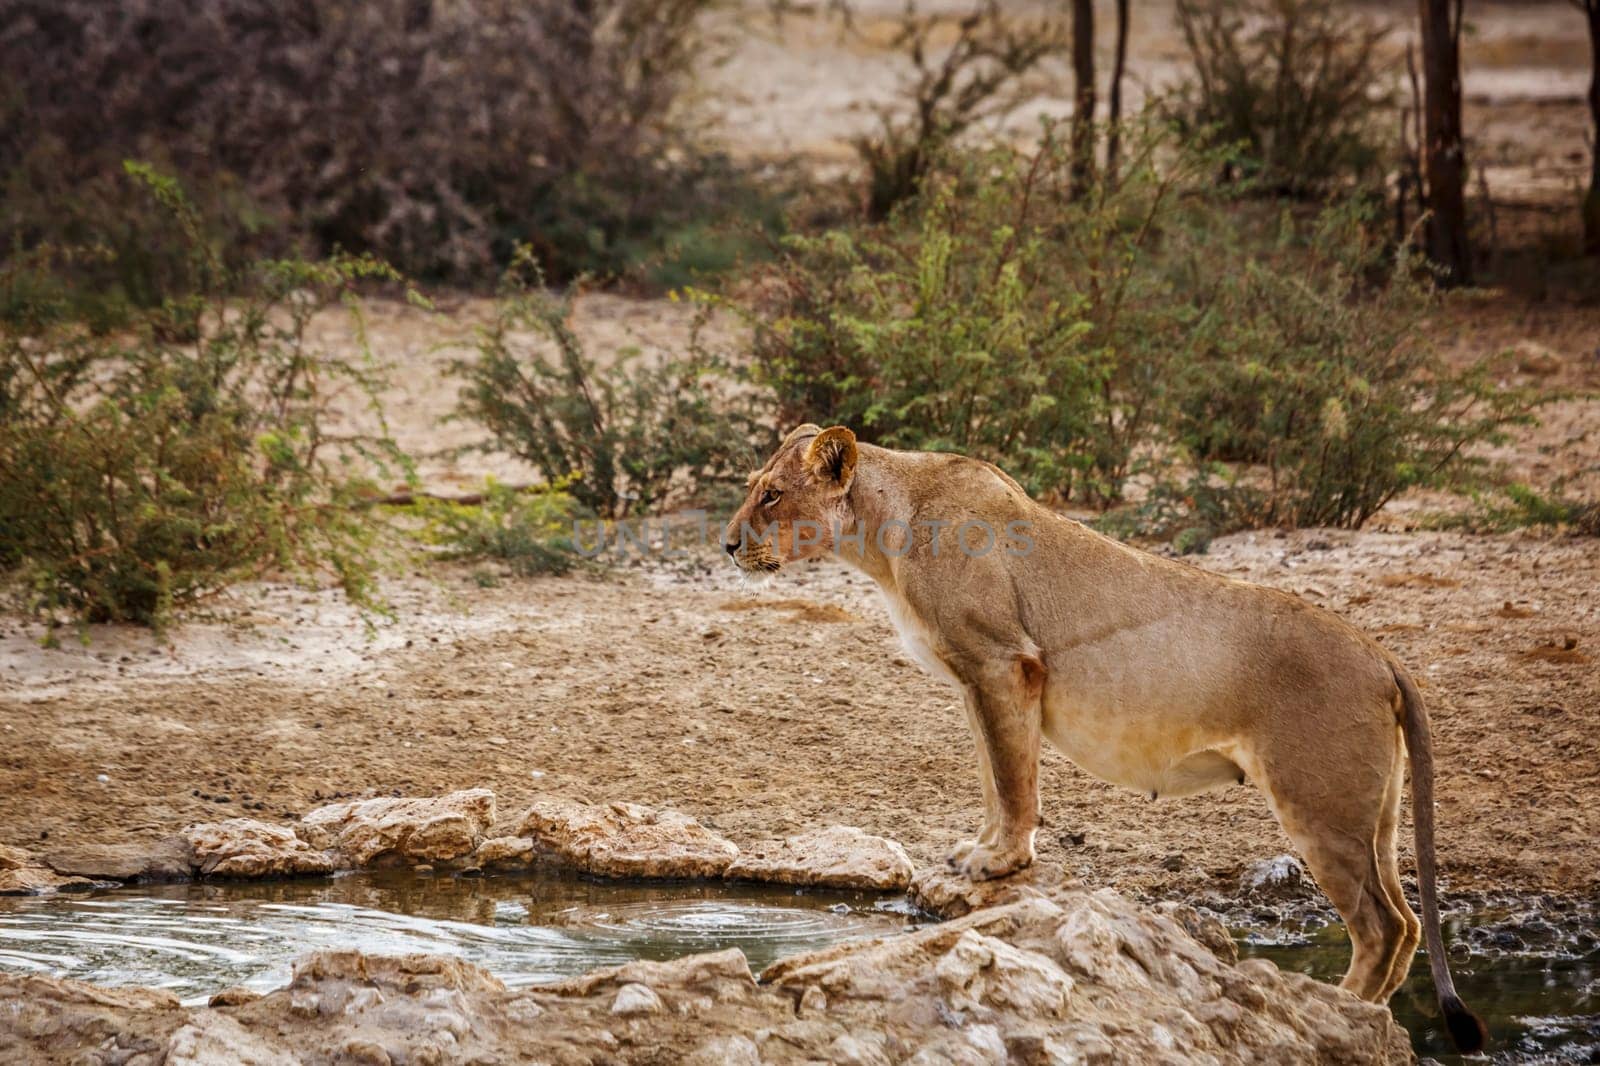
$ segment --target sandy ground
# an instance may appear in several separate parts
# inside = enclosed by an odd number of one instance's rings
[[[96,632],[90,647],[40,651],[14,627],[0,638],[0,675],[8,679],[0,728],[0,837],[10,843],[154,836],[188,821],[242,813],[291,818],[326,798],[490,786],[508,813],[540,791],[678,806],[743,839],[838,820],[902,839],[920,862],[932,861],[975,827],[978,799],[971,744],[955,694],[922,675],[901,651],[868,582],[834,563],[803,567],[754,592],[705,554],[620,568],[599,576],[508,581],[488,590],[459,568],[400,583],[402,621],[367,638],[348,611],[324,596],[265,589],[254,625],[196,622],[166,645],[127,631]],[[1201,565],[1296,592],[1345,615],[1393,647],[1423,681],[1436,723],[1443,865],[1455,887],[1593,895],[1600,890],[1600,671],[1599,540],[1306,531],[1220,540]],[[1090,880],[1164,895],[1230,887],[1248,862],[1289,850],[1260,796],[1248,787],[1158,804],[1091,779],[1051,752],[1044,761],[1041,854]]]
[[[870,584],[834,563],[799,568],[761,591],[745,588],[710,549],[681,560],[652,559],[562,578],[500,579],[487,588],[477,568],[416,562],[387,583],[398,621],[369,625],[329,593],[272,583],[239,590],[166,637],[102,626],[57,650],[40,648],[38,627],[0,615],[0,842],[152,838],[190,821],[237,815],[288,819],[329,798],[490,786],[509,815],[539,791],[679,806],[743,840],[823,822],[848,822],[898,838],[924,863],[975,830],[979,807],[972,746],[955,695],[922,675],[901,651]],[[1291,590],[1347,617],[1391,646],[1425,684],[1437,731],[1442,865],[1454,889],[1600,895],[1600,540],[1519,535],[1487,537],[1409,531],[1442,502],[1422,493],[1396,502],[1368,532],[1255,533],[1220,539],[1196,564]],[[1049,752],[1042,775],[1045,816],[1040,855],[1091,881],[1164,896],[1232,890],[1248,863],[1290,849],[1258,794],[1247,787],[1159,804],[1096,781]],[[1494,174],[1532,195],[1572,184],[1583,152],[1576,12],[1559,5],[1479,5],[1468,45],[1469,122],[1521,177]],[[873,94],[893,91],[894,63],[812,23],[745,45],[715,74],[743,92],[726,96],[726,124],[753,153],[805,151],[814,162],[848,158],[847,138],[871,122]],[[432,318],[389,304],[370,307],[374,347],[396,370],[388,414],[430,488],[467,489],[489,474],[514,482],[531,474],[510,456],[455,452],[478,439],[469,425],[446,422],[456,390],[443,371],[486,303],[455,299]],[[1451,306],[1438,323],[1440,341],[1455,360],[1531,344],[1549,353],[1508,378],[1552,391],[1600,388],[1600,310],[1568,296],[1492,290]],[[1544,422],[1488,456],[1513,477],[1593,496],[1600,490],[1600,401],[1575,396],[1545,409]],[[579,301],[574,324],[601,355],[681,345],[691,312],[682,305],[597,294]],[[1173,46],[1169,23],[1139,25],[1134,48],[1156,73]],[[336,344],[347,325],[330,316],[317,325]]]

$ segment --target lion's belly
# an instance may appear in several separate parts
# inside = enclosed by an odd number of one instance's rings
[[[1106,781],[1156,796],[1186,795],[1238,781],[1242,772],[1233,757],[1237,748],[1230,738],[1215,734],[1189,707],[1131,706],[1107,693],[1077,691],[1069,694],[1058,687],[1046,692],[1042,730],[1048,740],[1080,768]]]

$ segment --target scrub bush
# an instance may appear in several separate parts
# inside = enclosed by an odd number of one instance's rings
[[[1339,0],[1178,0],[1176,14],[1193,69],[1167,96],[1163,106],[1183,137],[1237,150],[1221,173],[1253,181],[1257,188],[1302,196],[1381,182],[1394,156],[1392,117],[1396,83],[1381,48],[1390,30],[1366,15],[1352,12]]]
[[[477,331],[474,357],[458,362],[453,371],[464,380],[458,414],[487,428],[494,449],[519,456],[553,482],[559,481],[580,505],[602,518],[619,519],[698,499],[713,485],[741,480],[762,436],[749,392],[736,381],[729,362],[693,342],[687,353],[653,361],[627,349],[604,361],[588,351],[569,325],[570,300],[547,291],[532,252],[524,249],[505,278],[493,321]]]
[[[567,572],[576,560],[572,542],[573,524],[578,506],[562,482],[522,490],[490,480],[476,503],[465,503],[429,497],[418,498],[412,509],[423,521],[423,539],[440,548],[447,559],[498,560],[520,575]]]
[[[165,625],[175,610],[268,570],[333,578],[359,606],[376,608],[373,515],[362,504],[370,479],[408,466],[386,433],[376,399],[382,376],[363,339],[355,352],[324,351],[306,329],[315,313],[345,298],[360,337],[360,312],[349,292],[361,280],[394,280],[394,271],[369,257],[337,256],[325,262],[266,260],[239,274],[227,270],[201,245],[190,243],[188,265],[197,283],[190,295],[134,317],[129,329],[107,336],[73,323],[0,331],[0,564],[20,605],[54,624],[67,620]],[[133,169],[170,215],[178,245],[197,229],[194,214],[174,182],[145,169]],[[352,404],[362,406],[370,431],[351,428],[345,420]]]
[[[1292,206],[1282,211],[1211,183],[1220,152],[1171,143],[1146,124],[1115,185],[1099,180],[1084,197],[1070,196],[1070,149],[1049,131],[1037,152],[1003,148],[948,157],[920,194],[883,224],[786,240],[782,254],[741,304],[753,333],[753,375],[774,396],[779,422],[842,421],[866,440],[895,447],[954,450],[999,463],[1040,498],[1114,506],[1131,483],[1146,497],[1130,528],[1184,536],[1195,547],[1216,533],[1259,524],[1359,526],[1395,495],[1419,484],[1460,487],[1474,466],[1473,447],[1501,440],[1507,426],[1529,419],[1528,397],[1496,386],[1492,361],[1459,370],[1444,365],[1428,340],[1427,318],[1444,310],[1421,268],[1383,242],[1369,205],[1352,198],[1313,212]]]

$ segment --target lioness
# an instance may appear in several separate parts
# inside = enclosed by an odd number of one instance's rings
[[[991,464],[952,454],[899,452],[857,442],[849,428],[796,428],[749,483],[748,497],[726,528],[724,546],[742,572],[771,573],[790,562],[833,551],[876,580],[907,650],[929,671],[961,689],[976,742],[986,812],[980,833],[951,854],[951,863],[974,879],[1001,877],[1032,863],[1039,817],[1038,772],[1041,735],[1088,772],[1159,798],[1248,781],[1256,784],[1348,926],[1353,958],[1341,985],[1366,999],[1384,1003],[1405,979],[1423,932],[1441,1009],[1456,1044],[1468,1052],[1482,1047],[1485,1030],[1455,992],[1441,936],[1436,900],[1432,750],[1427,715],[1414,683],[1389,652],[1336,616],[1286,594],[1170,561],[1108,539],[1035,503],[1014,480]],[[1407,906],[1397,865],[1396,838],[1407,753],[1410,757],[1422,924]]]

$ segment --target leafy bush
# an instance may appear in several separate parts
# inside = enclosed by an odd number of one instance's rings
[[[1295,526],[1360,526],[1396,494],[1420,484],[1460,485],[1472,445],[1501,442],[1507,425],[1528,420],[1529,399],[1520,392],[1495,387],[1492,359],[1457,372],[1443,365],[1429,339],[1426,316],[1440,307],[1430,286],[1375,236],[1376,227],[1365,209],[1353,203],[1324,210],[1309,227],[1285,219],[1276,237],[1250,247],[1218,235],[1208,242],[1212,258],[1229,263],[1230,269],[1208,271],[1193,296],[1206,309],[1196,325],[1197,344],[1175,377],[1171,435],[1199,464],[1185,494],[1214,527]],[[1223,472],[1218,460],[1250,464],[1247,469]]]
[[[464,503],[421,496],[413,506],[424,523],[424,539],[443,548],[447,557],[456,559],[491,559],[503,562],[519,575],[567,572],[575,560],[571,536],[577,504],[561,481],[526,491],[490,480],[477,503]]]
[[[776,396],[780,423],[843,421],[868,440],[896,447],[957,450],[997,462],[1038,496],[1115,504],[1134,475],[1146,497],[1134,524],[1201,546],[1213,533],[1253,525],[1359,525],[1394,495],[1416,484],[1459,484],[1473,445],[1498,440],[1505,426],[1528,417],[1525,396],[1493,387],[1489,363],[1456,372],[1439,362],[1425,335],[1426,316],[1438,308],[1430,287],[1378,240],[1369,208],[1354,198],[1313,214],[1289,210],[1263,225],[1261,205],[1210,185],[1218,154],[1172,145],[1134,127],[1135,150],[1114,187],[1101,180],[1085,197],[1070,197],[1070,150],[1049,133],[1035,154],[1003,149],[952,157],[887,224],[787,240],[784,253],[746,300],[756,378]]]
[[[1169,95],[1164,106],[1183,137],[1240,149],[1227,174],[1249,178],[1270,189],[1301,196],[1381,179],[1389,162],[1390,136],[1381,128],[1393,102],[1394,84],[1379,49],[1389,30],[1337,0],[1177,0],[1177,17],[1194,69]]]
[[[507,274],[493,322],[477,331],[476,357],[456,363],[455,372],[465,379],[459,413],[488,429],[494,448],[522,457],[550,480],[571,478],[562,484],[580,504],[604,518],[619,518],[689,499],[714,482],[741,478],[758,435],[750,396],[734,381],[727,363],[694,343],[684,356],[651,361],[632,351],[617,352],[614,361],[604,365],[586,351],[568,323],[571,302],[546,292],[533,256],[525,250]]]
[[[682,122],[680,96],[703,44],[697,28],[708,0],[539,0],[510,4],[494,0],[205,0],[183,5],[154,0],[0,0],[0,182],[5,182],[0,253],[10,257],[40,249],[82,247],[86,229],[117,253],[115,277],[136,305],[158,302],[164,290],[162,246],[144,252],[142,219],[120,227],[126,202],[114,179],[123,157],[155,159],[197,189],[205,212],[238,221],[227,235],[278,251],[298,239],[313,251],[374,252],[413,275],[466,281],[497,276],[517,242],[531,242],[552,275],[623,272],[642,259],[669,252],[674,236],[718,216],[739,176],[726,159],[704,151]]]
[[[1039,151],[1026,154],[1003,148],[949,157],[922,192],[886,224],[816,237],[792,237],[744,307],[751,322],[757,378],[775,394],[781,425],[821,419],[849,423],[866,440],[896,447],[956,450],[999,462],[1035,494],[1096,502],[1116,499],[1160,410],[1168,365],[1180,350],[1191,310],[1175,300],[1165,277],[1151,264],[1163,230],[1185,217],[1184,194],[1202,184],[1210,158],[1199,154],[1158,162],[1158,140],[1140,135],[1119,183],[1074,202],[1070,194],[1070,149],[1048,129]]]
[[[132,331],[105,338],[77,325],[0,332],[0,563],[23,589],[23,605],[55,622],[68,615],[84,622],[125,621],[161,626],[174,609],[273,568],[332,575],[355,603],[374,607],[373,524],[360,503],[368,476],[406,465],[383,431],[375,397],[382,380],[365,345],[353,355],[317,349],[307,336],[309,319],[362,278],[393,279],[393,271],[371,259],[343,256],[318,264],[289,260],[263,262],[241,277],[224,271],[203,247],[191,248],[192,268],[208,287],[138,318]],[[174,215],[177,233],[193,232],[194,220],[175,183],[140,170],[141,177]],[[366,402],[379,429],[369,435],[341,429],[333,418],[335,401]],[[225,303],[217,291],[236,289],[243,295]]]

